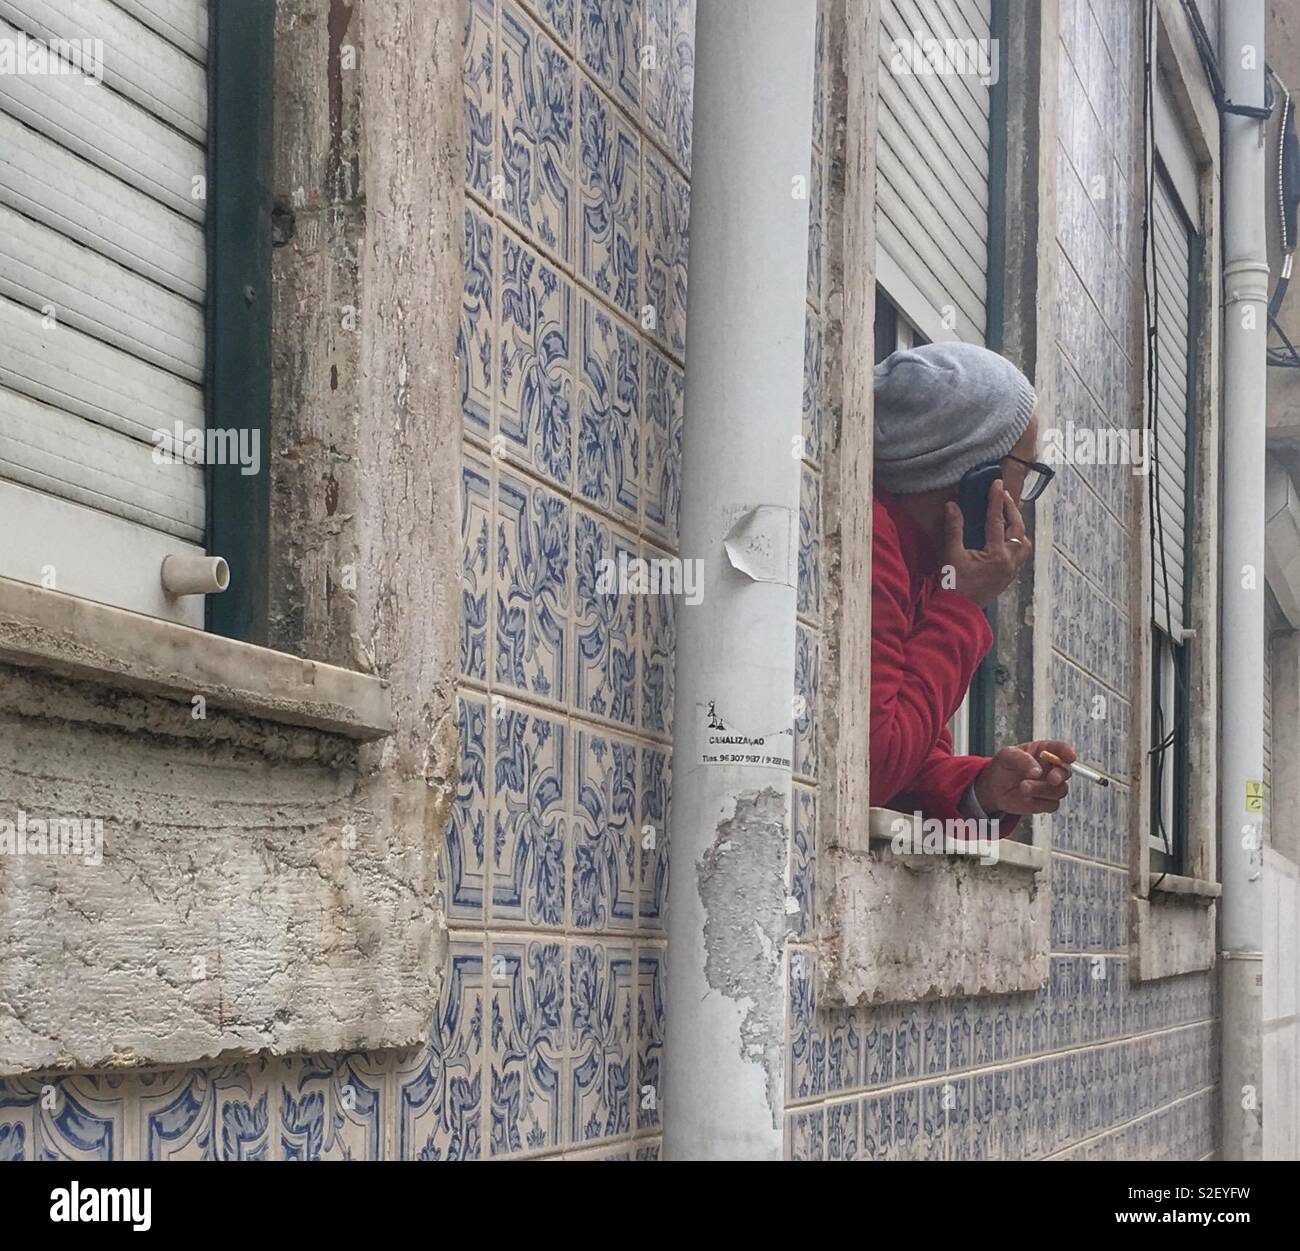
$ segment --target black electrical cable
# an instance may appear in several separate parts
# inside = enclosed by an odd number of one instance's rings
[[[1269,65],[1267,71],[1270,81],[1274,81],[1283,98],[1277,153],[1277,203],[1280,247],[1284,257],[1282,272],[1271,296],[1268,308],[1268,328],[1282,339],[1285,348],[1269,346],[1267,350],[1267,362],[1270,366],[1284,368],[1300,368],[1300,354],[1277,319],[1289,287],[1293,256],[1297,241],[1297,205],[1300,201],[1300,142],[1297,138],[1293,100],[1287,86]]]

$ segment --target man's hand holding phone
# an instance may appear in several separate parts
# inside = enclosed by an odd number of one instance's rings
[[[1026,534],[1023,518],[1017,506],[1005,489],[1004,483],[998,478],[990,487],[985,522],[985,546],[979,550],[967,549],[964,540],[964,520],[961,508],[954,500],[946,504],[944,562],[952,572],[951,582],[944,582],[982,607],[992,602],[1014,579],[1031,554],[1031,543]]]

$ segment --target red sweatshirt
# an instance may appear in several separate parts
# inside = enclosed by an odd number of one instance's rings
[[[954,756],[947,725],[964,698],[978,666],[993,642],[990,627],[981,609],[969,598],[941,586],[940,558],[932,543],[905,511],[898,497],[877,491],[873,509],[873,556],[870,759],[870,804],[942,819],[961,819],[958,804],[978,773],[988,764],[988,757]],[[1012,822],[1006,822],[1001,834],[1011,833]]]

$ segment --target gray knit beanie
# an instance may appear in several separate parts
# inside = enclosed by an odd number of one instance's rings
[[[1035,408],[1036,396],[1030,381],[1011,362],[987,348],[963,342],[947,342],[894,352],[874,369],[875,424],[875,477],[881,488],[893,494],[911,494],[956,484],[965,472],[980,463],[1001,460],[1023,435]]]

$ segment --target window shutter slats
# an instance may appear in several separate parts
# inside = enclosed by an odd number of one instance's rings
[[[102,50],[102,81],[114,91],[201,144],[207,137],[207,89],[204,65],[152,31],[110,0],[0,0],[0,16],[31,36],[46,40],[91,41]]]
[[[987,49],[991,31],[984,7],[966,0],[882,0],[880,28],[880,93],[877,193],[877,244],[882,257],[881,273],[899,272],[929,307],[905,310],[928,334],[984,342],[987,323],[988,271],[989,88],[976,73],[958,73],[950,60],[935,73],[928,56],[936,47],[963,59]],[[964,68],[973,69],[979,64],[966,58]]]
[[[76,75],[5,75],[0,75],[0,110],[181,214],[201,223],[204,218],[203,199],[195,197],[195,179],[206,175],[204,147],[155,118],[133,102],[104,87],[90,87]],[[0,18],[0,40],[23,41],[25,34]]]
[[[206,285],[205,238],[202,224],[175,212],[33,130],[0,109],[0,202],[97,253],[193,301],[202,302]]]
[[[1157,362],[1156,451],[1158,459],[1154,494],[1161,524],[1155,531],[1153,558],[1154,624],[1167,633],[1172,626],[1174,642],[1181,642],[1180,629],[1185,626],[1185,534],[1188,473],[1187,450],[1190,399],[1187,388],[1190,348],[1187,336],[1191,321],[1191,267],[1192,245],[1189,228],[1163,175],[1157,174],[1152,208],[1154,279],[1157,296]]]
[[[64,72],[0,74],[0,512],[11,540],[0,552],[0,573],[193,625],[203,624],[202,597],[168,600],[160,592],[158,572],[164,554],[200,554],[207,525],[204,469],[200,463],[155,460],[157,431],[202,436],[205,425],[207,258],[208,5],[200,0],[0,0],[0,37],[32,53],[39,44],[90,59],[48,63]]]

